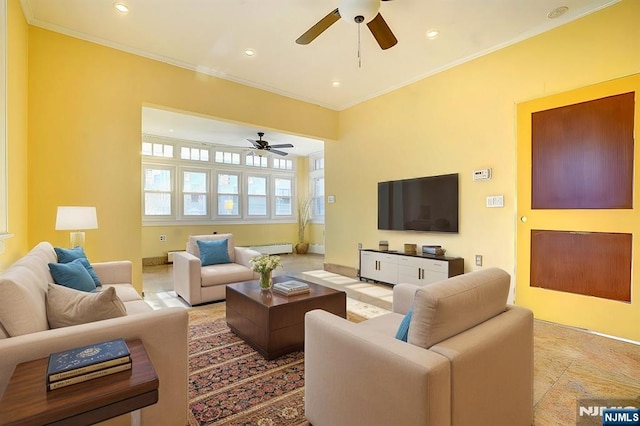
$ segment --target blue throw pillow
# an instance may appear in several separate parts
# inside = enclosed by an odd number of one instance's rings
[[[82,259],[77,259],[67,263],[49,263],[49,267],[55,283],[58,284],[81,291],[90,292],[94,291],[96,287],[93,279],[82,263]]]
[[[78,246],[72,249],[54,248],[54,249],[58,258],[58,262],[65,264],[73,261],[77,259],[83,259],[82,264],[86,269],[91,276],[94,282],[95,286],[100,286],[102,285],[94,269],[91,265],[82,247]]]
[[[399,327],[395,337],[400,340],[407,342],[408,338],[408,334],[410,323],[412,317],[413,311],[413,307],[411,307],[403,319]]]
[[[222,240],[212,240],[208,241],[200,240],[196,240],[199,248],[202,266],[206,266],[210,265],[219,264],[232,263],[228,253],[228,242],[227,238]]]

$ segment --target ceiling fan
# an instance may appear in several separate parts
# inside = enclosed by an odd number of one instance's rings
[[[254,146],[250,149],[253,149],[252,153],[255,155],[262,155],[259,153],[254,152],[257,151],[265,151],[273,153],[278,155],[285,156],[289,154],[286,152],[274,149],[272,148],[292,148],[295,146],[291,144],[282,144],[270,145],[268,141],[262,139],[264,132],[258,132],[259,140],[250,139],[246,139]]]
[[[380,6],[380,2],[389,0],[339,0],[339,6],[319,21],[297,39],[296,43],[304,45],[308,44],[341,18],[345,19],[349,22],[354,22],[358,24],[365,22],[379,45],[384,50],[394,46],[398,41],[382,16],[378,11]]]

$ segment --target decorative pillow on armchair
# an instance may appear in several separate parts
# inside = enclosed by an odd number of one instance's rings
[[[208,241],[198,240],[197,243],[199,249],[202,266],[231,263],[231,259],[228,253],[228,239],[222,239],[220,240],[212,240]]]
[[[57,328],[87,323],[107,319],[119,317],[127,315],[126,309],[123,303],[116,294],[114,287],[108,287],[103,291],[92,293],[83,292],[55,284],[49,284],[46,301],[47,318],[50,328]]]

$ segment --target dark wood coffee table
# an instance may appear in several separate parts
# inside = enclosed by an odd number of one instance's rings
[[[0,425],[15,425],[39,424],[56,425],[84,425],[97,423],[156,403],[158,399],[158,378],[141,340],[126,341],[132,356],[132,370],[118,373],[50,391],[46,391],[46,376],[48,357],[23,363],[17,365],[5,392],[0,401]]]
[[[305,294],[290,296],[281,295],[275,292],[263,293],[257,280],[230,284],[226,285],[226,317],[227,323],[231,330],[260,353],[265,358],[270,360],[291,352],[304,349],[304,317],[306,312],[316,309],[322,309],[340,316],[346,319],[346,293],[286,275],[274,277],[274,283],[292,280],[306,282],[310,288],[310,292]]]

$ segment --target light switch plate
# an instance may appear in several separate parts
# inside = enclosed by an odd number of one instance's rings
[[[499,195],[497,196],[488,196],[486,199],[486,207],[491,208],[500,208],[504,207],[504,197],[503,195]]]
[[[335,203],[335,196],[333,195],[328,195],[327,198],[327,202],[330,204]]]

